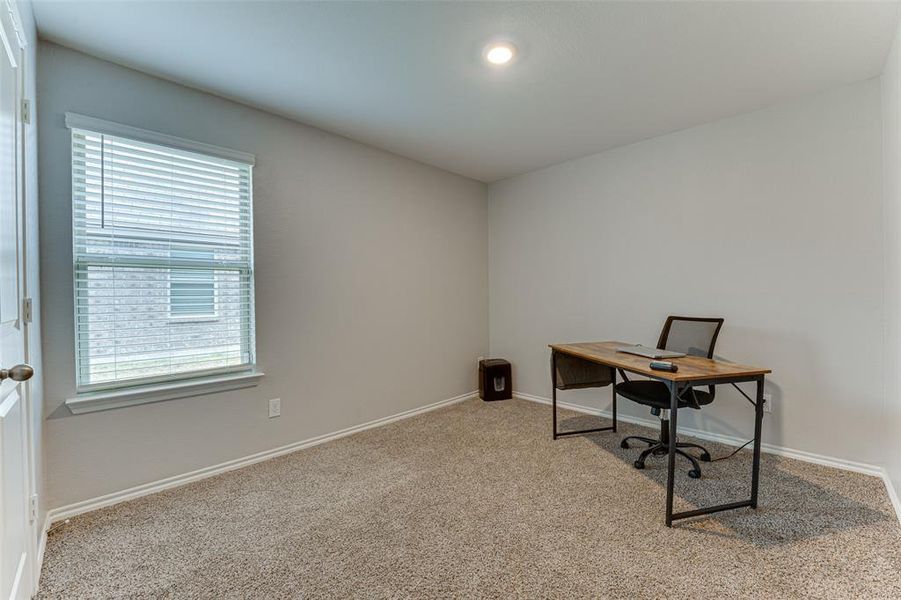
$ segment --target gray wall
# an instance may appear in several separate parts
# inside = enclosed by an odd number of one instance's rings
[[[885,336],[885,393],[884,446],[885,468],[897,494],[901,497],[901,374],[898,367],[901,356],[901,30],[899,32],[888,56],[882,78],[883,142],[883,175],[885,246],[884,276]]]
[[[726,318],[717,353],[733,360],[771,367],[775,412],[764,419],[764,441],[817,454],[874,464],[881,463],[882,374],[882,235],[880,80],[870,80],[806,99],[660,137],[506,180],[490,187],[490,354],[513,360],[515,390],[549,398],[548,342],[612,339],[654,344],[666,314],[721,315]],[[714,405],[699,412],[685,411],[679,422],[713,432],[750,437],[754,424],[749,406],[734,390],[721,389]],[[609,403],[609,390],[565,392],[565,400],[603,408]],[[649,418],[647,411],[623,400],[626,413]]]
[[[48,503],[55,507],[226,461],[449,398],[475,389],[475,360],[487,351],[487,191],[482,184],[241,105],[108,63],[52,44],[40,44],[38,80],[40,129],[42,270],[45,364],[45,459]],[[257,340],[259,366],[268,374],[258,388],[76,416],[69,415],[62,402],[74,393],[69,133],[62,121],[66,110],[257,154],[254,174]],[[267,418],[267,400],[282,398],[282,417]]]

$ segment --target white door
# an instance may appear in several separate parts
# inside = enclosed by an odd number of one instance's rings
[[[26,357],[25,324],[22,316],[24,207],[22,200],[21,162],[22,134],[20,116],[21,47],[8,11],[4,10],[0,18],[0,152],[0,598],[30,598],[32,591],[33,532],[30,517],[30,486],[27,393],[24,381],[30,377],[30,367],[23,366]]]

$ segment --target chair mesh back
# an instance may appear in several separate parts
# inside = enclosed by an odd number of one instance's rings
[[[661,348],[668,350],[684,353],[693,356],[712,357],[718,331],[723,323],[723,319],[688,319],[677,317],[670,317],[662,333]]]

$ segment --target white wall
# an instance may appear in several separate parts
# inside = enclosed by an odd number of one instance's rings
[[[884,446],[885,467],[897,495],[901,497],[901,377],[898,367],[901,356],[901,32],[900,30],[888,55],[882,77],[884,222],[885,238],[884,287],[885,327],[885,393]]]
[[[475,359],[487,351],[487,209],[485,185],[330,134],[43,42],[39,51],[42,266],[46,400],[45,459],[48,502],[55,507],[233,459],[459,395],[476,389]],[[255,185],[256,298],[258,361],[267,374],[258,388],[71,417],[62,402],[74,393],[69,133],[62,122],[66,110],[257,154]],[[282,417],[267,419],[267,400],[282,398]]]
[[[510,358],[515,366],[513,387],[520,392],[550,397],[548,342],[613,339],[654,344],[666,314],[725,316],[716,354],[774,369],[767,388],[775,394],[775,412],[764,419],[764,442],[852,461],[878,464],[884,452],[879,434],[882,405],[882,245],[880,80],[870,80],[790,103],[649,140],[510,179],[490,186],[490,355]],[[720,388],[715,404],[703,410],[680,412],[680,423],[714,432],[750,437],[754,427],[751,407],[732,389]],[[563,393],[564,399],[598,408],[609,404],[609,389]],[[648,417],[647,410],[622,399],[624,413]]]

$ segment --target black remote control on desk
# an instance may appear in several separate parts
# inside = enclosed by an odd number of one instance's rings
[[[674,372],[678,372],[678,366],[672,362],[662,361],[651,361],[649,365],[651,369],[656,370]]]

